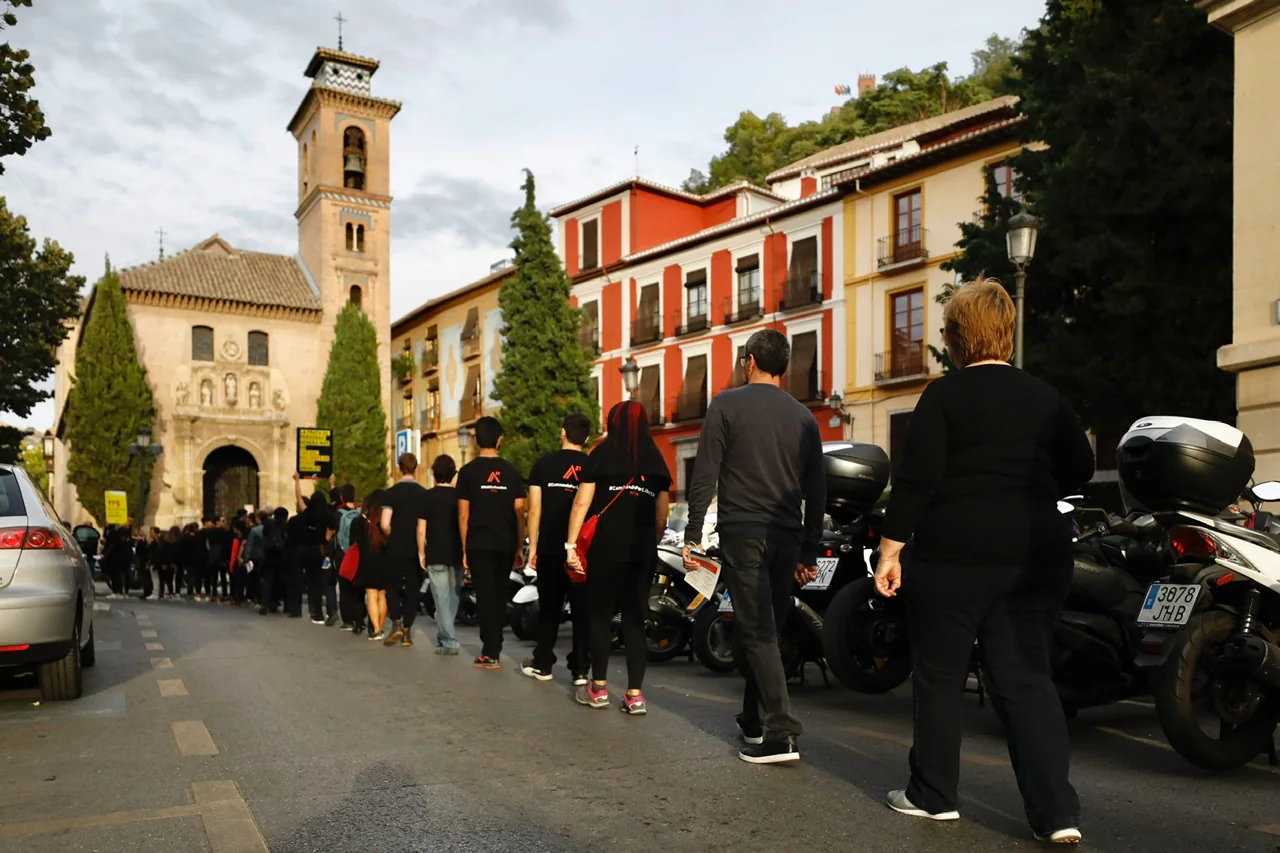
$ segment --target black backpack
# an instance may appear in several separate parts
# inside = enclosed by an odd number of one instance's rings
[[[264,549],[268,555],[278,556],[284,552],[285,548],[285,542],[284,537],[279,525],[273,520],[268,520],[263,527],[263,531]]]

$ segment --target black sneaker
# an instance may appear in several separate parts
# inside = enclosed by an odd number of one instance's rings
[[[338,624],[338,617],[335,613],[335,615],[331,615],[326,619],[324,623],[326,627],[332,627]]]
[[[764,743],[764,727],[758,722],[744,722],[740,717],[736,720],[743,742],[749,745],[759,745]]]
[[[548,670],[541,669],[535,665],[533,658],[527,658],[522,662],[521,669],[522,674],[540,681],[550,681],[553,677],[552,673]]]
[[[746,762],[756,764],[767,764],[799,761],[799,753],[794,737],[788,737],[782,740],[766,741],[759,744],[744,747],[739,753],[739,757]]]

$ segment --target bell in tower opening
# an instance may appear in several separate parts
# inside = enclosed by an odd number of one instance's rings
[[[344,187],[362,190],[365,188],[365,178],[366,156],[365,135],[361,129],[354,127],[348,127],[344,133],[344,144],[343,148],[344,162]]]

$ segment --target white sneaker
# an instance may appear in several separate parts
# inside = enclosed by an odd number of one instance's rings
[[[931,813],[917,807],[907,798],[905,790],[896,790],[889,792],[885,803],[894,811],[904,815],[928,819],[936,821],[952,821],[959,820],[960,816],[958,811],[951,811],[936,813]]]
[[[1045,834],[1036,833],[1034,836],[1038,841],[1056,844],[1079,844],[1082,840],[1082,834],[1078,828],[1071,827],[1058,830]]]

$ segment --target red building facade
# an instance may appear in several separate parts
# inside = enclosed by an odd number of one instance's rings
[[[743,381],[736,360],[751,333],[765,327],[777,328],[791,340],[793,357],[784,387],[812,409],[826,439],[843,439],[844,422],[827,407],[830,392],[845,388],[845,317],[841,193],[806,187],[801,199],[792,199],[743,183],[698,196],[635,178],[551,210],[559,225],[561,258],[574,284],[574,302],[584,309],[583,341],[598,354],[592,371],[603,414],[626,397],[620,369],[628,355],[641,367],[637,398],[646,408],[657,440],[673,473],[677,497],[682,498],[688,485],[702,420],[711,397]]]

